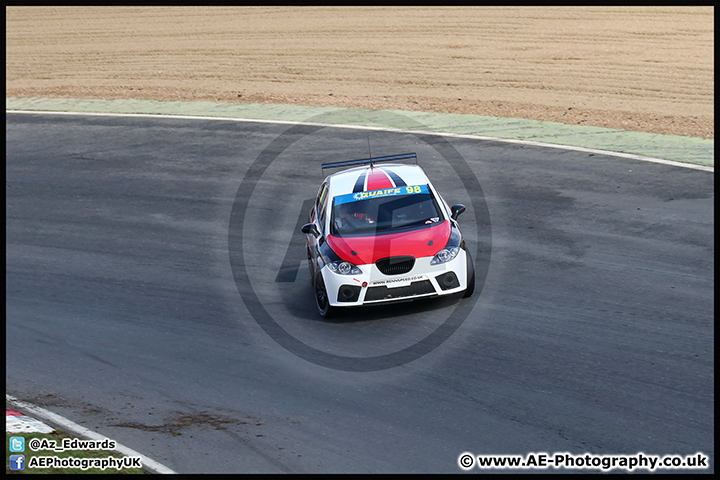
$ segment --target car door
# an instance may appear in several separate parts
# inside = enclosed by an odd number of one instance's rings
[[[310,213],[310,222],[314,224],[317,234],[310,234],[306,235],[308,243],[308,256],[311,278],[314,278],[314,274],[318,271],[321,266],[319,260],[320,256],[319,247],[325,240],[325,227],[327,215],[328,195],[328,186],[326,181],[320,188],[313,207]]]

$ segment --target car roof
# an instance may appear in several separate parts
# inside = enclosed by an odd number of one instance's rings
[[[336,173],[327,177],[330,197],[352,193],[398,187],[430,184],[430,181],[420,166],[416,165],[396,164],[385,164],[381,165],[367,166],[353,168]]]

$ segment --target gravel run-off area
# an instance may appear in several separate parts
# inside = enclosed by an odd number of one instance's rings
[[[714,139],[714,8],[708,7],[198,7],[24,7],[6,7],[6,97],[129,99],[269,103],[454,113],[539,120]]]

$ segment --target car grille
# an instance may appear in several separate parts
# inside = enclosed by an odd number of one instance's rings
[[[388,300],[410,297],[435,293],[435,290],[432,284],[429,280],[424,280],[411,283],[410,285],[406,286],[391,288],[385,286],[369,287],[364,298],[365,301]]]
[[[414,267],[415,258],[411,256],[398,256],[394,257],[389,257],[381,259],[376,262],[376,265],[380,271],[385,275],[395,275],[408,273]]]

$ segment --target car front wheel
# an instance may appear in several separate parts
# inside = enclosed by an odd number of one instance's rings
[[[315,295],[317,310],[321,317],[326,318],[331,318],[335,313],[335,308],[331,306],[329,300],[323,278],[322,274],[318,272],[315,278]]]
[[[467,273],[467,286],[465,291],[463,294],[463,298],[467,298],[472,296],[474,292],[475,284],[475,277],[474,264],[471,257],[469,251],[466,251],[466,257],[467,265],[466,269]]]

